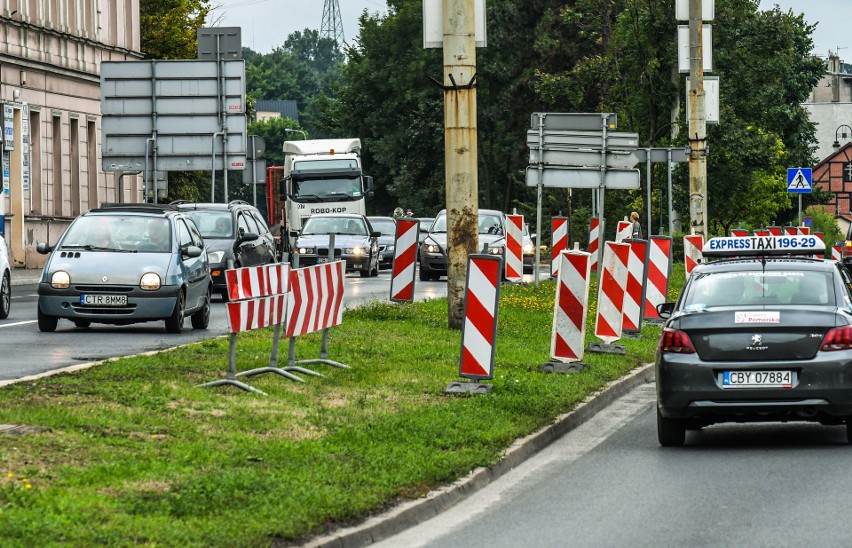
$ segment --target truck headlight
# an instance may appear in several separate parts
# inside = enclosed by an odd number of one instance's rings
[[[62,289],[68,288],[70,285],[70,277],[68,273],[64,271],[57,271],[52,274],[50,283],[53,288]]]
[[[357,255],[361,255],[365,253],[365,249],[362,247],[354,247],[352,248],[346,248],[345,251],[346,254]]]
[[[161,280],[159,275],[153,272],[149,272],[144,274],[141,278],[140,283],[140,288],[144,290],[156,290],[160,288],[161,284]]]
[[[210,264],[217,264],[223,262],[225,251],[216,251],[208,254],[208,260]]]

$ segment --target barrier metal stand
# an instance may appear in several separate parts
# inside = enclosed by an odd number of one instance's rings
[[[231,333],[229,338],[230,344],[229,358],[227,378],[214,381],[198,385],[198,387],[212,387],[224,385],[230,385],[235,386],[245,391],[266,395],[266,393],[250,386],[237,380],[235,370],[236,346],[236,333]]]
[[[328,359],[328,328],[322,330],[322,341],[320,354],[320,358],[316,359],[311,359],[296,361],[295,358],[295,337],[289,338],[289,345],[288,368],[306,373],[320,375],[298,367],[295,364],[305,364],[320,363],[340,368],[349,369],[348,365],[332,360]]]
[[[477,395],[483,395],[491,393],[493,390],[493,384],[480,383],[480,379],[474,379],[467,382],[458,381],[452,382],[445,388],[444,393],[453,394],[463,394],[467,393]]]
[[[305,380],[289,371],[295,371],[306,374],[323,377],[321,374],[301,367],[289,366],[282,368],[278,366],[278,355],[280,338],[281,324],[276,324],[274,330],[274,335],[272,351],[269,364],[268,366],[240,372],[235,376],[252,376],[265,373],[277,373],[289,379],[299,382],[305,382]]]

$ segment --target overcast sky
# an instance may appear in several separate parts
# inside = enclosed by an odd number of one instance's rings
[[[275,47],[282,45],[288,35],[296,30],[320,29],[325,0],[214,0],[213,20],[220,26],[242,26],[242,43],[260,53],[267,53]],[[818,24],[813,36],[816,54],[824,56],[831,50],[839,50],[842,59],[852,60],[852,51],[843,51],[852,46],[852,41],[849,37],[849,18],[840,14],[848,14],[852,0],[760,0],[760,9],[768,9],[777,4],[784,10],[792,9],[796,13],[804,13],[806,21]],[[385,0],[338,0],[346,40],[351,43],[358,35],[358,16],[364,11],[386,13]]]

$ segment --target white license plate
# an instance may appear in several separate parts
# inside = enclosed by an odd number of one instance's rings
[[[328,262],[328,258],[326,257],[318,257],[317,262],[320,263],[326,263]]]
[[[81,305],[86,306],[119,307],[127,305],[127,295],[81,294],[80,299]]]
[[[793,375],[791,371],[787,370],[780,371],[723,371],[722,378],[722,388],[728,389],[737,388],[792,388]]]

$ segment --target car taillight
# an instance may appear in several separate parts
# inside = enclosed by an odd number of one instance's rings
[[[846,240],[844,243],[842,250],[842,253],[844,257],[852,256],[852,241]]]
[[[824,337],[820,349],[822,351],[834,351],[852,349],[852,326],[845,326],[843,327],[839,327],[829,330]]]
[[[666,328],[663,332],[660,341],[660,349],[662,352],[688,354],[695,353],[695,349],[688,335],[684,332],[680,330],[670,328]]]

